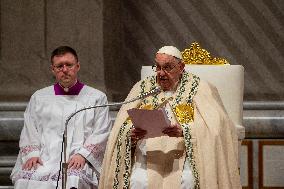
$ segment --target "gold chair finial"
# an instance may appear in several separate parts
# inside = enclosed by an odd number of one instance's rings
[[[226,59],[222,58],[214,57],[214,58],[210,56],[210,53],[206,50],[201,48],[199,44],[197,42],[193,42],[190,47],[189,49],[184,49],[186,50],[182,51],[182,56],[185,64],[189,64],[206,65],[229,65],[229,63]]]

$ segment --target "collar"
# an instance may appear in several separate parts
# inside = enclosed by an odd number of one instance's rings
[[[84,84],[78,81],[77,80],[76,84],[69,88],[64,88],[58,83],[54,84],[54,87],[55,95],[78,95],[83,87],[84,85]]]

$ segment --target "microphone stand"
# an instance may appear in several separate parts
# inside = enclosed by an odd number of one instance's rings
[[[137,96],[136,98],[131,99],[127,101],[114,103],[104,104],[86,107],[78,110],[73,113],[67,117],[69,118],[66,119],[63,137],[62,147],[60,161],[60,167],[58,176],[56,189],[58,188],[58,182],[60,177],[61,167],[61,163],[62,165],[62,189],[66,189],[67,178],[67,174],[68,164],[66,161],[67,153],[66,149],[67,147],[67,127],[68,123],[74,115],[80,112],[85,110],[98,108],[101,107],[118,106],[136,101],[136,100],[143,99],[149,96],[160,93],[161,91],[161,89],[157,87],[157,88],[154,89],[150,91]],[[64,160],[62,163],[62,158],[64,152]]]

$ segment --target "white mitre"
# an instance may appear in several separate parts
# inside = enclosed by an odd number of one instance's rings
[[[179,59],[182,59],[182,55],[180,51],[176,47],[172,46],[164,46],[158,50],[157,55],[158,53],[162,54],[165,54],[173,56]]]

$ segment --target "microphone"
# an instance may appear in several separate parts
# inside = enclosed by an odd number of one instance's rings
[[[141,94],[134,98],[123,102],[114,103],[104,104],[86,107],[78,110],[73,113],[67,117],[69,118],[66,119],[65,126],[63,136],[62,149],[61,153],[60,168],[57,180],[57,184],[56,188],[58,187],[58,183],[61,169],[63,170],[62,183],[62,189],[64,189],[66,188],[67,176],[67,170],[68,164],[66,163],[66,159],[67,153],[66,155],[67,139],[67,127],[68,123],[74,115],[80,112],[85,110],[92,109],[100,107],[115,106],[121,105],[133,102],[137,100],[141,100],[153,95],[158,94],[161,92],[161,88],[159,87],[157,87],[152,90]],[[64,152],[64,162],[62,163],[62,158]],[[61,165],[61,163],[62,164],[62,168]]]
[[[141,100],[153,95],[158,94],[161,92],[161,88],[159,87],[157,87],[152,90],[141,94],[134,98],[123,102],[119,102],[115,103],[104,104],[92,106],[87,107],[80,109],[73,113],[67,118],[66,123],[68,123],[71,118],[76,114],[79,112],[86,110],[100,107],[115,106],[121,105],[136,101],[137,100]]]
[[[159,87],[157,87],[152,90],[148,92],[143,93],[139,95],[135,98],[131,100],[127,101],[127,103],[135,101],[140,99],[144,99],[148,97],[153,95],[158,94],[161,92],[161,88]],[[123,103],[124,105],[124,102]]]

